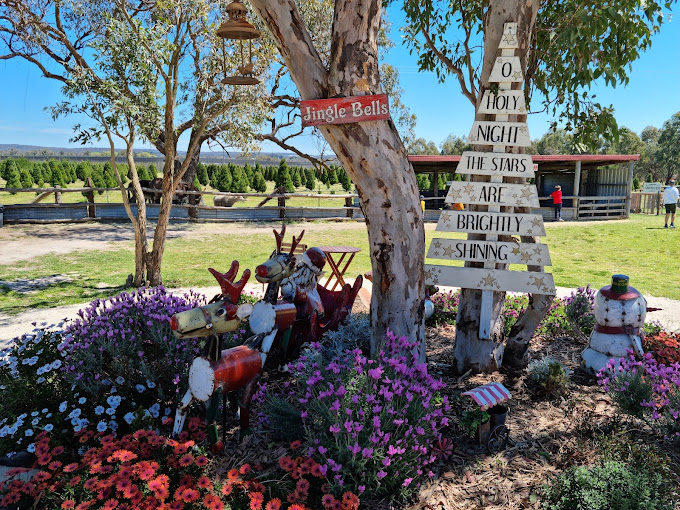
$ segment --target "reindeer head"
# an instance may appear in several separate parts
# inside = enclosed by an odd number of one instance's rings
[[[293,272],[295,265],[295,257],[293,254],[297,246],[300,242],[304,234],[304,230],[297,238],[294,236],[288,252],[283,250],[283,239],[285,235],[285,224],[279,234],[275,229],[274,232],[277,247],[268,260],[256,267],[255,274],[255,278],[261,283],[269,283],[278,282],[290,276]]]

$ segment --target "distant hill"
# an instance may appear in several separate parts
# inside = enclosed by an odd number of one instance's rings
[[[109,149],[105,147],[50,147],[15,144],[0,144],[0,160],[10,156],[17,157],[25,157],[32,160],[42,160],[52,158],[77,159],[81,160],[86,159],[93,162],[103,162],[109,160]],[[219,164],[230,163],[242,165],[247,162],[251,164],[258,162],[262,165],[277,165],[281,159],[285,159],[289,165],[304,166],[312,166],[309,161],[291,153],[264,152],[255,154],[247,154],[239,152],[232,152],[231,154],[203,151],[201,155],[201,162],[206,164],[215,163]],[[155,149],[138,149],[134,151],[136,161],[143,163],[164,161],[163,155]],[[125,162],[124,151],[118,151],[117,161]],[[184,155],[187,151],[179,151],[179,155]]]

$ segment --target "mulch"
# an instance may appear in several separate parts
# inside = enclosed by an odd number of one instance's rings
[[[457,376],[453,374],[455,331],[453,325],[426,329],[429,373],[447,383],[444,391],[454,403],[449,417],[450,425],[444,435],[453,441],[453,455],[435,467],[436,479],[422,486],[416,500],[408,505],[390,504],[385,501],[362,501],[362,507],[377,510],[529,509],[541,507],[541,487],[551,479],[570,466],[594,464],[600,457],[596,438],[626,429],[629,439],[647,444],[655,443],[670,456],[675,471],[680,474],[680,449],[678,445],[665,442],[642,423],[619,415],[609,397],[597,384],[596,379],[580,367],[580,354],[588,341],[559,335],[553,338],[535,338],[530,348],[530,359],[537,359],[549,354],[573,371],[566,391],[556,396],[541,395],[528,379],[524,370],[517,372],[506,370],[490,374]],[[493,455],[470,438],[459,427],[460,405],[471,401],[459,393],[491,381],[501,382],[512,393],[507,420],[510,436],[506,449]],[[246,462],[262,466],[264,471],[274,470],[278,459],[287,453],[286,443],[266,434],[254,434],[240,441],[237,428],[233,427],[229,432],[224,455],[217,463],[217,475]],[[287,375],[269,372],[270,388],[284,381]]]

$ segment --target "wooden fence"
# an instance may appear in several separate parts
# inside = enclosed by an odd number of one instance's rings
[[[307,194],[299,193],[277,194],[243,193],[199,192],[185,191],[185,196],[194,194],[244,198],[253,197],[261,198],[266,205],[255,207],[228,207],[199,205],[173,204],[170,217],[171,221],[273,221],[285,218],[301,220],[310,219],[352,219],[359,209],[355,204],[356,194]],[[120,188],[98,188],[94,187],[68,188],[0,188],[0,192],[39,194],[31,203],[16,204],[0,206],[0,224],[73,222],[97,219],[102,220],[128,220],[123,202],[110,203],[94,202],[95,192],[114,192],[120,197]],[[287,201],[296,198],[316,199],[319,207],[304,207],[287,205]],[[64,203],[61,196],[66,193],[83,193],[86,201],[75,203]],[[158,219],[160,204],[146,203],[146,217],[152,220]],[[341,199],[345,202],[343,207],[323,207],[322,202]],[[50,195],[54,195],[54,203],[39,203]],[[134,202],[130,207],[136,217],[137,208]],[[144,191],[157,192],[158,190],[143,188]]]
[[[663,208],[662,197],[663,196],[662,192],[655,193],[633,192],[632,197],[630,211],[636,213],[658,215],[665,212]]]

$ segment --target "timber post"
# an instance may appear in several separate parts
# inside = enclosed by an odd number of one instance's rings
[[[88,218],[96,218],[96,212],[94,203],[95,201],[94,196],[94,192],[92,189],[94,185],[91,177],[86,177],[86,185],[91,189],[87,192],[88,206]]]

